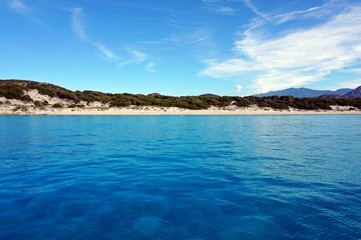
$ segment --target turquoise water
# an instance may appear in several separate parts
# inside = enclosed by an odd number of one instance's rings
[[[0,117],[0,239],[220,239],[356,239],[361,237],[361,115],[305,116],[4,116]]]

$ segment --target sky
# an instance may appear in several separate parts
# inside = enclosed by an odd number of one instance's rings
[[[341,88],[354,88],[361,85],[361,0],[187,0],[181,1],[147,0],[0,0],[0,79],[25,79],[56,84],[72,90],[94,90],[106,92],[143,94],[156,93],[175,96],[211,93],[221,95],[244,96],[293,87],[301,87],[335,90]]]

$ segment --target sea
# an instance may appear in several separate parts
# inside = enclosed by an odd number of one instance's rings
[[[257,115],[253,116],[0,116],[0,240],[17,239],[88,239],[249,239],[361,239],[361,115]]]

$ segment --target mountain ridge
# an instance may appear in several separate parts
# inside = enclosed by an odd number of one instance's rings
[[[336,95],[343,96],[355,89],[342,88],[334,91],[330,90],[317,90],[306,88],[301,88],[290,88],[276,91],[272,91],[265,93],[251,95],[257,97],[278,96],[291,96],[300,98],[309,97],[318,97],[326,95]]]
[[[361,96],[361,86],[358,87],[344,95],[345,96],[349,98],[360,98]]]

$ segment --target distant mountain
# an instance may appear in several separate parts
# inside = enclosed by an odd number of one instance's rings
[[[351,91],[353,91],[353,89],[343,88],[344,89],[339,89],[333,92],[338,95],[343,95],[341,96],[345,95]]]
[[[219,97],[219,95],[208,93],[204,94],[198,96],[200,97]]]
[[[286,89],[277,91],[272,91],[265,93],[253,95],[253,96],[257,97],[276,96],[291,96],[299,98],[312,97],[318,97],[324,95],[344,95],[353,90],[351,89],[339,89],[335,91],[327,90],[316,90],[305,88],[290,88]]]
[[[361,86],[360,86],[355,89],[351,91],[344,95],[345,97],[350,98],[361,98]]]
[[[345,97],[344,95],[334,94],[324,94],[326,95],[322,95],[317,98],[321,98],[334,99],[346,98]]]

